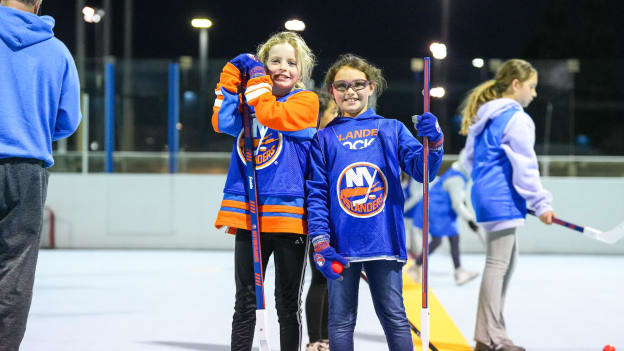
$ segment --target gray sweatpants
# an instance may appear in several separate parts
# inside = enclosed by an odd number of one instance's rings
[[[12,158],[10,159],[0,159],[0,351],[17,351],[25,333],[27,319],[30,307],[43,218],[43,210],[46,197],[48,180],[48,172],[43,166],[42,162],[36,160]]]
[[[509,283],[517,261],[518,253],[518,248],[516,234],[516,227],[499,231],[487,233],[486,263],[480,288],[474,340],[492,347],[504,344],[513,344],[506,333],[505,322],[503,315],[505,296]]]

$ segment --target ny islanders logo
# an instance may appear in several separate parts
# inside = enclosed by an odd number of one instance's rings
[[[282,151],[282,135],[278,132],[261,125],[254,120],[253,126],[254,134],[253,141],[254,153],[256,169],[259,170],[267,167],[274,162]],[[243,164],[245,163],[244,150],[244,145],[245,141],[244,134],[244,130],[242,130],[237,139],[237,152]]]
[[[365,162],[358,162],[348,165],[341,173],[337,182],[337,194],[341,208],[348,214],[354,217],[365,218],[374,216],[383,210],[387,196],[387,181],[385,176],[379,167],[371,163]]]

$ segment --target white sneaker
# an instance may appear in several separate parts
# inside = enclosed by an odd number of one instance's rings
[[[421,283],[422,279],[421,266],[415,263],[413,264],[407,268],[406,273],[410,279],[417,283]]]
[[[462,285],[476,278],[479,274],[478,272],[467,271],[465,270],[461,267],[460,267],[455,270],[455,281],[458,286]]]

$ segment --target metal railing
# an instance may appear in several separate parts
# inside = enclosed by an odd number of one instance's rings
[[[541,174],[544,178],[550,176],[567,177],[624,177],[624,156],[563,156],[550,155],[548,156],[538,156]],[[116,173],[168,173],[170,169],[170,151],[153,152],[119,151],[113,153],[113,161]],[[211,174],[226,174],[231,156],[230,152],[188,152],[182,151],[177,154],[177,172],[182,173]],[[102,151],[90,152],[66,151],[68,152],[55,154],[55,165],[50,170],[54,172],[89,173],[98,173],[105,172],[105,165],[106,153]],[[444,156],[441,172],[449,167],[452,162],[457,160],[457,155],[449,154]]]

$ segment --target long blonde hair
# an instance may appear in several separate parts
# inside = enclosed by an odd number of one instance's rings
[[[473,124],[478,109],[487,102],[502,97],[503,93],[507,91],[515,78],[522,83],[529,79],[532,75],[537,73],[536,69],[527,61],[520,59],[511,59],[504,62],[499,68],[494,79],[486,81],[471,90],[462,103],[461,107],[462,123],[459,134],[467,136],[469,127]]]
[[[265,42],[258,46],[256,56],[266,67],[269,57],[269,52],[272,47],[279,44],[286,43],[290,44],[294,48],[296,57],[300,70],[300,75],[299,79],[295,85],[295,88],[305,89],[305,83],[310,79],[312,71],[316,61],[315,56],[301,36],[293,32],[284,31],[274,34]]]

